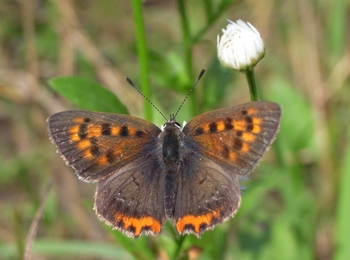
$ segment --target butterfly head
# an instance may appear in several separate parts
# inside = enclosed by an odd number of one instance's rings
[[[180,129],[181,131],[181,127],[180,123],[178,123],[175,119],[175,115],[170,115],[170,120],[169,120],[164,124],[162,126],[162,131],[169,131],[170,129],[175,130]]]

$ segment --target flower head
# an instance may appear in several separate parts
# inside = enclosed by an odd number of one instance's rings
[[[245,70],[249,68],[253,68],[265,55],[264,44],[262,39],[259,33],[254,26],[249,23],[246,23],[239,19],[236,23],[229,20],[228,19],[229,23],[226,28],[222,30],[223,34],[221,38],[218,35],[217,40],[217,45],[218,57],[221,63],[225,66],[236,70],[241,71]]]

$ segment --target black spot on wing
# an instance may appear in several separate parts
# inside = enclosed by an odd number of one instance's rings
[[[247,133],[248,132],[252,132],[254,128],[254,125],[252,124],[248,124],[246,128]]]
[[[198,127],[197,129],[196,127],[195,133],[196,135],[200,135],[204,133],[204,129],[202,127]]]
[[[246,123],[247,121],[246,131],[248,132],[252,132],[254,128],[253,121],[253,119],[251,117],[247,116],[245,118]]]
[[[253,123],[253,119],[251,117],[247,116],[246,118],[245,116],[245,119],[248,124],[252,124]]]
[[[217,123],[215,122],[211,122],[209,125],[209,130],[212,134],[213,133],[217,132]]]
[[[80,139],[85,139],[87,136],[87,126],[86,124],[82,124],[79,126],[78,135]]]
[[[108,123],[104,123],[103,125],[102,123],[102,135],[108,136],[112,134],[111,127],[112,126]]]
[[[129,134],[129,130],[127,126],[122,126],[120,130],[120,131],[119,135],[123,137],[127,137]]]
[[[90,151],[92,155],[96,157],[96,156],[100,155],[100,150],[97,143],[96,139],[92,138],[94,139],[91,139],[91,144]]]
[[[136,132],[136,136],[141,138],[145,136],[145,133],[143,131],[139,130],[137,131]]]

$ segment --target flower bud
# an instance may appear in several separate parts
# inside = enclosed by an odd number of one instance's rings
[[[239,19],[236,23],[229,20],[228,19],[229,23],[226,28],[222,30],[224,35],[220,38],[218,34],[217,41],[217,48],[219,61],[223,64],[222,65],[239,71],[243,71],[247,69],[252,68],[264,57],[265,53],[264,44],[262,39],[259,33],[254,26],[253,27],[250,23],[246,23]]]

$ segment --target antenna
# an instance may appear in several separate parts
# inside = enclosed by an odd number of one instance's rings
[[[139,88],[137,88],[131,80],[130,78],[126,77],[125,78],[130,85],[145,99],[149,102],[152,106],[153,107],[161,114],[166,121],[168,121],[168,120],[164,115],[150,100],[143,94]]]
[[[196,85],[204,74],[206,70],[207,69],[202,69],[197,78],[195,82],[189,91],[180,105],[176,112],[172,117],[171,115],[171,119],[175,119],[175,118],[179,112],[183,105],[186,101]],[[160,110],[144,95],[139,88],[136,87],[130,78],[126,77],[125,78],[130,85],[145,99],[152,105],[152,107],[156,109],[160,115],[162,115],[165,120],[168,121],[168,120]]]
[[[177,110],[173,117],[174,118],[176,118],[177,115],[184,104],[193,90],[194,88],[197,84],[201,78],[204,74],[206,70],[205,68],[203,69],[202,69],[197,78],[195,82],[191,88],[188,92],[184,99]]]

